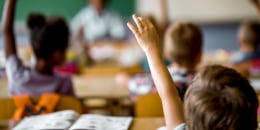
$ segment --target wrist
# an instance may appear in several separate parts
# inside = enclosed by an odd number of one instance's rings
[[[155,49],[150,48],[146,50],[145,53],[147,58],[150,59],[151,58],[161,60],[163,59],[161,54],[159,50],[160,49],[155,48],[157,49]]]
[[[158,43],[156,42],[152,42],[148,44],[152,45],[156,45],[155,46],[149,46],[143,49],[144,53],[147,55],[152,53],[156,53],[156,54],[160,53],[160,49],[159,51],[160,47],[158,45],[157,47]]]

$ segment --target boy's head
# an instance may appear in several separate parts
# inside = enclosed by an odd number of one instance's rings
[[[255,21],[247,21],[245,22],[240,25],[238,37],[239,37],[239,40],[241,47],[242,50],[250,51],[254,51],[258,49],[260,41],[260,26],[259,22]]]
[[[238,73],[235,70],[216,65],[207,67],[198,74],[189,88],[186,93],[184,101],[185,107],[185,114],[187,125],[189,130],[255,130],[257,127],[257,114],[258,102],[256,94],[246,78],[244,78]]]
[[[166,56],[170,61],[175,63],[180,66],[188,68],[194,68],[200,62],[202,53],[203,39],[202,33],[200,29],[196,25],[189,23],[179,22],[181,23],[176,23],[170,26],[167,30],[165,36],[165,40],[164,51]]]
[[[87,0],[88,3],[93,6],[99,11],[102,11],[106,6],[108,2],[108,0]]]
[[[66,50],[68,46],[69,34],[69,30],[67,25],[64,19],[60,17],[52,17],[48,19],[46,19],[43,15],[39,14],[30,14],[27,21],[27,25],[30,30],[31,36],[31,42],[34,53],[37,59],[48,61],[54,65],[59,65],[63,63],[65,59],[65,56]]]

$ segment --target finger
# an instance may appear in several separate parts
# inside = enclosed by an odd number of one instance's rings
[[[143,28],[148,27],[143,17],[138,17],[139,20],[142,24]]]
[[[139,30],[142,30],[143,28],[142,22],[140,20],[136,15],[133,15],[133,19],[135,22]]]
[[[129,22],[127,24],[128,27],[132,32],[136,37],[139,33],[138,30],[134,25]]]
[[[143,19],[145,24],[149,27],[149,28],[154,27],[154,26],[150,20],[148,19]]]

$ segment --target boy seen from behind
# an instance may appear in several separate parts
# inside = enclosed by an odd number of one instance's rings
[[[202,33],[200,29],[195,25],[190,23],[180,22],[176,22],[168,28],[165,34],[164,45],[164,52],[167,59],[171,62],[168,68],[172,78],[175,82],[177,89],[182,100],[184,99],[184,95],[196,72],[197,65],[200,63],[202,53],[203,43]],[[149,93],[156,92],[155,86],[150,74],[137,74],[129,80],[129,84],[128,85],[129,89],[133,95],[134,98],[139,95]]]

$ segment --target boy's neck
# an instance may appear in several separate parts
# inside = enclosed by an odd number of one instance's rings
[[[39,73],[45,75],[53,75],[53,67],[48,64],[47,61],[39,59],[39,61],[38,59],[36,63],[35,70]]]
[[[255,48],[241,44],[240,50],[243,52],[249,53],[247,52],[253,52],[257,49]]]
[[[192,67],[182,66],[175,63],[171,63],[169,67],[172,69],[177,71],[180,70],[194,71],[196,70],[196,67]]]
[[[255,51],[255,49],[245,48],[241,48],[241,51],[246,53],[250,53]]]
[[[104,8],[98,7],[94,5],[90,5],[91,7],[92,8],[93,8],[98,15],[99,16],[101,16],[103,14],[104,10]]]

